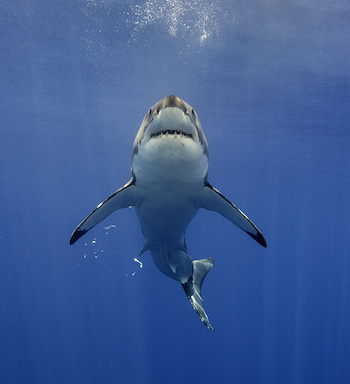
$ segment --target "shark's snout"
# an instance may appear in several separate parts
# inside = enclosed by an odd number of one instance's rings
[[[162,100],[161,101],[161,109],[172,107],[179,108],[183,110],[186,110],[186,108],[183,101],[178,97],[174,95],[171,95],[166,97]]]

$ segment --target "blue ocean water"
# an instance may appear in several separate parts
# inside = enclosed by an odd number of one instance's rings
[[[22,1],[0,2],[0,210],[0,383],[68,383],[251,383],[350,384],[350,249],[349,245],[350,187],[350,3],[346,0],[324,0],[202,1],[174,0],[134,1],[100,0]],[[157,100],[174,93],[195,107],[207,137],[210,153],[209,180],[253,220],[269,243],[266,250],[218,214],[200,211],[187,230],[187,246],[193,259],[212,257],[216,260],[203,285],[203,297],[214,331],[207,330],[193,311],[180,285],[158,272],[149,254],[137,256],[144,240],[133,210],[117,211],[71,247],[68,242],[73,229],[96,205],[129,180],[132,144],[144,114]]]

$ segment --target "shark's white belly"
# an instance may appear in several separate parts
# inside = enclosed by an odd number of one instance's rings
[[[172,244],[178,241],[182,238],[187,227],[198,209],[195,202],[196,191],[200,190],[200,185],[186,185],[174,182],[167,184],[155,183],[148,185],[141,183],[138,187],[142,188],[140,203],[135,208],[143,233],[149,244],[156,245],[160,243],[165,243]]]
[[[202,149],[192,145],[192,140],[179,137],[156,139],[154,144],[144,148],[142,152],[135,155],[133,159],[133,169],[136,179],[137,199],[139,203],[134,206],[145,237],[151,244],[176,242],[183,237],[186,228],[198,209],[196,202],[198,195],[203,187],[208,165],[208,158],[203,154]]]
[[[135,192],[138,203],[134,205],[145,239],[145,248],[151,251],[154,262],[161,271],[167,275],[180,281],[186,281],[192,274],[193,267],[192,262],[186,250],[184,239],[185,230],[198,209],[198,197],[204,186],[204,179],[207,173],[208,158],[192,144],[192,140],[179,137],[170,138],[160,138],[156,141],[156,145],[150,145],[135,155],[133,159],[133,171],[136,179]]]

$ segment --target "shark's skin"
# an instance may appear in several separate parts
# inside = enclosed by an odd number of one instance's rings
[[[205,310],[201,294],[201,285],[206,275],[213,265],[215,259],[211,258],[192,261],[185,244],[185,230],[198,210],[202,208],[218,212],[247,233],[265,248],[267,243],[261,233],[248,217],[208,182],[208,145],[197,114],[191,106],[176,96],[171,95],[156,103],[145,116],[135,139],[132,152],[132,168],[129,182],[96,207],[79,225],[72,234],[70,244],[75,243],[79,238],[113,212],[121,208],[134,207],[145,239],[140,254],[148,250],[160,271],[181,283],[192,305],[202,322],[210,329],[212,328]]]

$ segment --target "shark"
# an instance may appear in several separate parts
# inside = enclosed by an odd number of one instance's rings
[[[162,99],[149,109],[144,118],[134,141],[132,152],[132,163],[130,180],[95,208],[76,228],[70,238],[70,244],[73,244],[87,232],[115,211],[130,207],[134,208],[144,236],[144,243],[139,254],[149,251],[156,266],[165,275],[180,282],[194,310],[208,329],[213,329],[205,309],[201,291],[202,284],[209,270],[213,267],[214,261],[211,257],[192,261],[186,246],[185,231],[198,210],[203,209],[217,212],[241,229],[264,248],[267,244],[261,232],[244,213],[208,181],[208,169],[209,153],[207,141],[198,116],[194,109],[186,102],[173,94]]]

